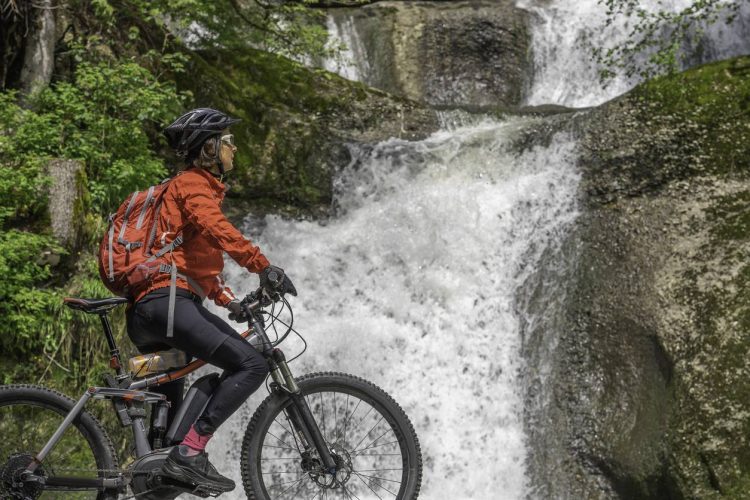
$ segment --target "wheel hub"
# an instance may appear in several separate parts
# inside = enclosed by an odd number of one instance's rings
[[[303,457],[302,464],[303,470],[307,471],[311,479],[322,488],[329,489],[338,489],[347,483],[351,476],[352,466],[351,454],[342,446],[337,443],[330,447],[331,455],[335,462],[336,466],[335,474],[326,470],[319,459],[308,456]]]
[[[34,500],[42,494],[43,490],[43,485],[37,482],[31,481],[24,481],[22,475],[34,458],[33,455],[26,453],[18,453],[10,456],[8,460],[0,470],[0,491],[2,498],[9,498],[23,500]],[[36,476],[46,477],[45,471],[40,465],[35,471]]]

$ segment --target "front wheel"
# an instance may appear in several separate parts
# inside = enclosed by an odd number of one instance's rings
[[[243,439],[241,463],[243,484],[248,498],[261,500],[304,499],[349,499],[410,500],[417,499],[421,483],[422,467],[419,443],[412,425],[403,410],[388,394],[373,384],[355,376],[338,373],[318,373],[306,375],[298,379],[298,384],[338,466],[335,476],[324,471],[316,452],[306,455],[285,411],[292,403],[289,397],[282,393],[271,394],[256,410]]]

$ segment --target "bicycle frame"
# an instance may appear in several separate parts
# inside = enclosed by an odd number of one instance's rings
[[[124,478],[44,478],[33,474],[60,440],[67,429],[82,412],[89,399],[111,399],[123,424],[132,426],[137,458],[153,452],[147,437],[148,433],[144,424],[146,413],[142,408],[133,408],[134,404],[156,404],[166,401],[166,396],[142,390],[183,378],[206,364],[203,360],[196,360],[179,369],[132,381],[122,366],[119,350],[116,346],[106,312],[99,312],[100,317],[110,350],[110,365],[116,372],[116,384],[121,387],[89,387],[66,416],[54,434],[37,454],[22,475],[24,480],[35,481],[49,485],[106,488],[117,488],[124,485]],[[244,339],[255,333],[261,340],[260,351],[269,364],[273,388],[289,394],[292,404],[287,410],[289,418],[307,454],[315,450],[328,472],[335,473],[336,465],[308,405],[289,368],[281,349],[275,348],[266,334],[262,318],[256,311],[261,304],[257,301],[243,306],[252,327],[240,334]]]

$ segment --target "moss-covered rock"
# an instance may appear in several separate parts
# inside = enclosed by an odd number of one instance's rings
[[[529,20],[529,13],[515,6],[515,1],[468,0],[436,2],[393,1],[379,2],[359,8],[333,9],[330,14],[339,31],[353,33],[354,39],[345,41],[358,56],[360,78],[371,86],[396,94],[435,105],[488,106],[515,106],[521,103],[523,91],[529,85],[532,73]]]
[[[568,245],[571,256],[565,283],[565,300],[548,388],[551,403],[535,416],[546,421],[549,431],[538,440],[550,456],[564,459],[546,462],[556,475],[546,473],[543,459],[533,471],[546,484],[545,491],[555,498],[748,498],[750,471],[750,266],[746,263],[750,254],[750,57],[711,64],[644,84],[628,94],[576,118],[574,123],[581,137],[581,216]]]
[[[321,70],[311,70],[291,60],[261,51],[248,49],[240,51],[192,54],[189,69],[190,78],[182,82],[182,87],[195,95],[195,105],[216,107],[244,120],[233,128],[239,147],[236,162],[236,171],[231,174],[230,203],[244,213],[247,209],[246,202],[289,211],[309,211],[330,204],[332,172],[348,162],[347,142],[376,142],[392,137],[411,139],[422,138],[437,129],[437,118],[434,112],[407,99],[397,98]]]

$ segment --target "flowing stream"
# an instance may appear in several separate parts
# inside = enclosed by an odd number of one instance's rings
[[[315,371],[343,371],[363,377],[382,387],[400,403],[413,422],[421,442],[425,470],[421,499],[522,499],[534,493],[527,471],[529,450],[524,430],[521,343],[521,323],[534,320],[517,308],[519,290],[535,269],[543,252],[561,241],[577,216],[576,142],[563,132],[553,136],[549,144],[519,151],[512,145],[520,132],[539,123],[534,118],[509,118],[505,120],[446,120],[442,130],[420,142],[393,139],[374,145],[351,145],[351,164],[341,165],[335,183],[335,216],[321,221],[295,221],[273,216],[246,220],[243,231],[260,246],[273,263],[286,268],[300,292],[292,301],[296,326],[308,342],[307,352],[290,366],[297,375]],[[539,2],[524,0],[519,4],[535,13],[533,37],[535,75],[527,102],[585,106],[603,102],[632,87],[635,81],[619,80],[606,88],[598,86],[595,70],[576,41],[591,35],[604,20],[595,0]],[[219,470],[232,476],[239,485],[227,498],[244,498],[239,471],[239,447],[247,422],[266,392],[262,389],[222,427],[208,448]],[[348,46],[341,61],[326,61],[326,67],[349,78],[364,80],[370,69],[354,23],[329,21],[332,37]],[[258,280],[228,260],[226,274],[229,283],[237,293],[254,289]],[[725,56],[741,50],[735,42],[746,27],[740,24],[735,33],[719,32],[713,55]],[[291,337],[283,346],[290,358],[302,348],[299,340]],[[616,26],[599,36],[622,37],[625,30]]]

